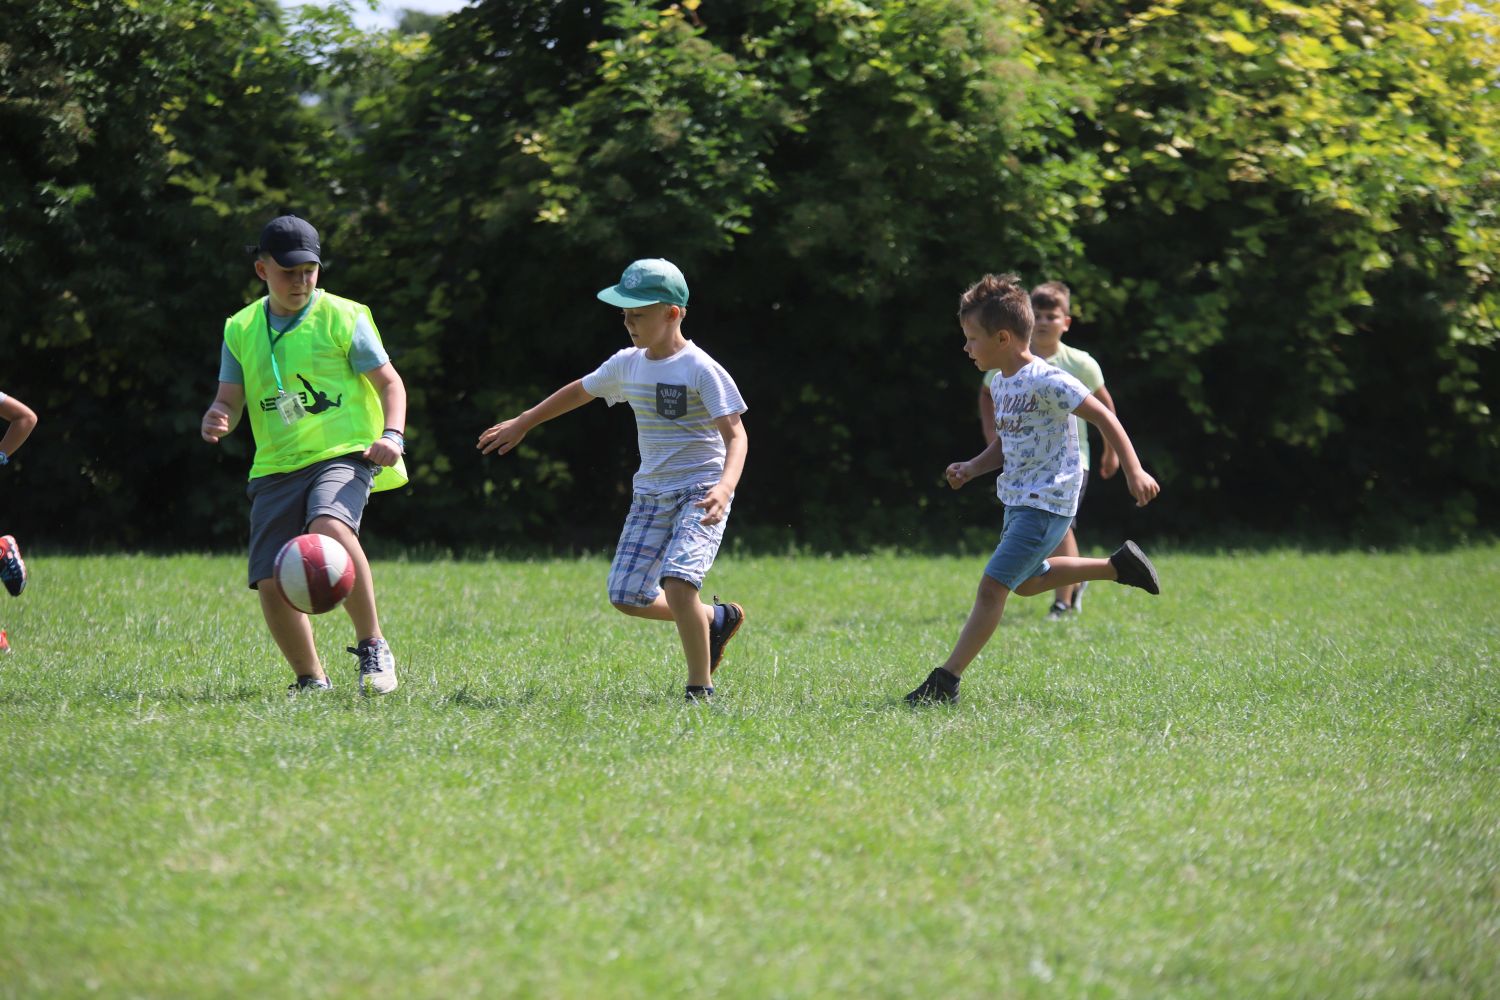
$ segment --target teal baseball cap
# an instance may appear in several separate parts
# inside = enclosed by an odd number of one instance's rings
[[[689,293],[685,278],[676,266],[666,259],[652,258],[634,261],[624,271],[618,284],[602,290],[596,295],[601,301],[622,308],[637,308],[656,303],[664,303],[687,307]]]

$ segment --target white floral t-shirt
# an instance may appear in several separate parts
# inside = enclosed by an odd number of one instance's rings
[[[989,387],[995,407],[996,429],[1004,451],[1004,467],[997,481],[997,496],[1004,505],[1032,507],[1067,517],[1075,516],[1083,480],[1077,431],[1069,415],[1091,394],[1079,379],[1037,358],[1007,379],[997,371]]]
[[[620,350],[582,380],[584,389],[593,396],[604,398],[609,405],[627,401],[636,415],[641,463],[633,481],[634,493],[658,494],[716,483],[722,474],[727,449],[715,419],[743,412],[748,409],[728,372],[692,342],[669,358],[652,360],[641,347]]]

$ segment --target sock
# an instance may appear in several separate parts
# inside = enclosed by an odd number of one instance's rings
[[[726,609],[724,605],[717,604],[713,606],[713,628],[718,629],[722,629],[726,615]]]
[[[961,681],[960,677],[943,668],[939,667],[933,671],[933,678],[940,684],[948,690],[952,691],[957,689]]]

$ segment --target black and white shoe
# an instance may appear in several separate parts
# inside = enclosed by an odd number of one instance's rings
[[[388,644],[383,638],[373,637],[361,641],[357,647],[346,647],[346,651],[359,657],[359,682],[361,693],[372,693],[385,694],[394,691],[398,685],[395,660]]]
[[[1045,617],[1045,620],[1054,622],[1063,620],[1068,617],[1072,609],[1067,603],[1055,600],[1051,605],[1048,612]]]
[[[332,690],[332,684],[326,677],[320,678],[304,675],[299,675],[295,683],[289,685],[288,691],[289,695],[295,695],[305,691],[310,691]]]
[[[713,600],[714,606],[724,608],[722,625],[710,624],[709,636],[710,671],[711,675],[716,671],[722,661],[727,643],[733,638],[746,618],[743,608],[735,602],[721,603],[715,594]]]
[[[26,586],[27,580],[26,568],[17,543],[13,535],[0,536],[0,581],[11,596],[19,596]]]
[[[685,691],[685,700],[687,704],[710,703],[715,689],[711,686],[687,685]]]

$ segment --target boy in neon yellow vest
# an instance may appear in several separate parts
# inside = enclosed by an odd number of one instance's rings
[[[237,425],[249,401],[250,422],[256,448],[247,490],[251,503],[248,586],[257,590],[268,629],[297,676],[291,691],[332,687],[317,654],[309,618],[283,600],[273,579],[275,555],[288,540],[307,531],[329,535],[344,544],[355,566],[355,584],[344,605],[354,626],[361,692],[388,693],[397,687],[395,659],[381,632],[370,569],[357,535],[370,492],[402,486],[407,480],[403,459],[407,391],[384,349],[367,306],[317,289],[321,264],[318,234],[308,222],[288,214],[265,225],[257,245],[245,249],[256,257],[253,267],[269,293],[226,320],[217,394],[202,418],[201,437],[214,445]]]

